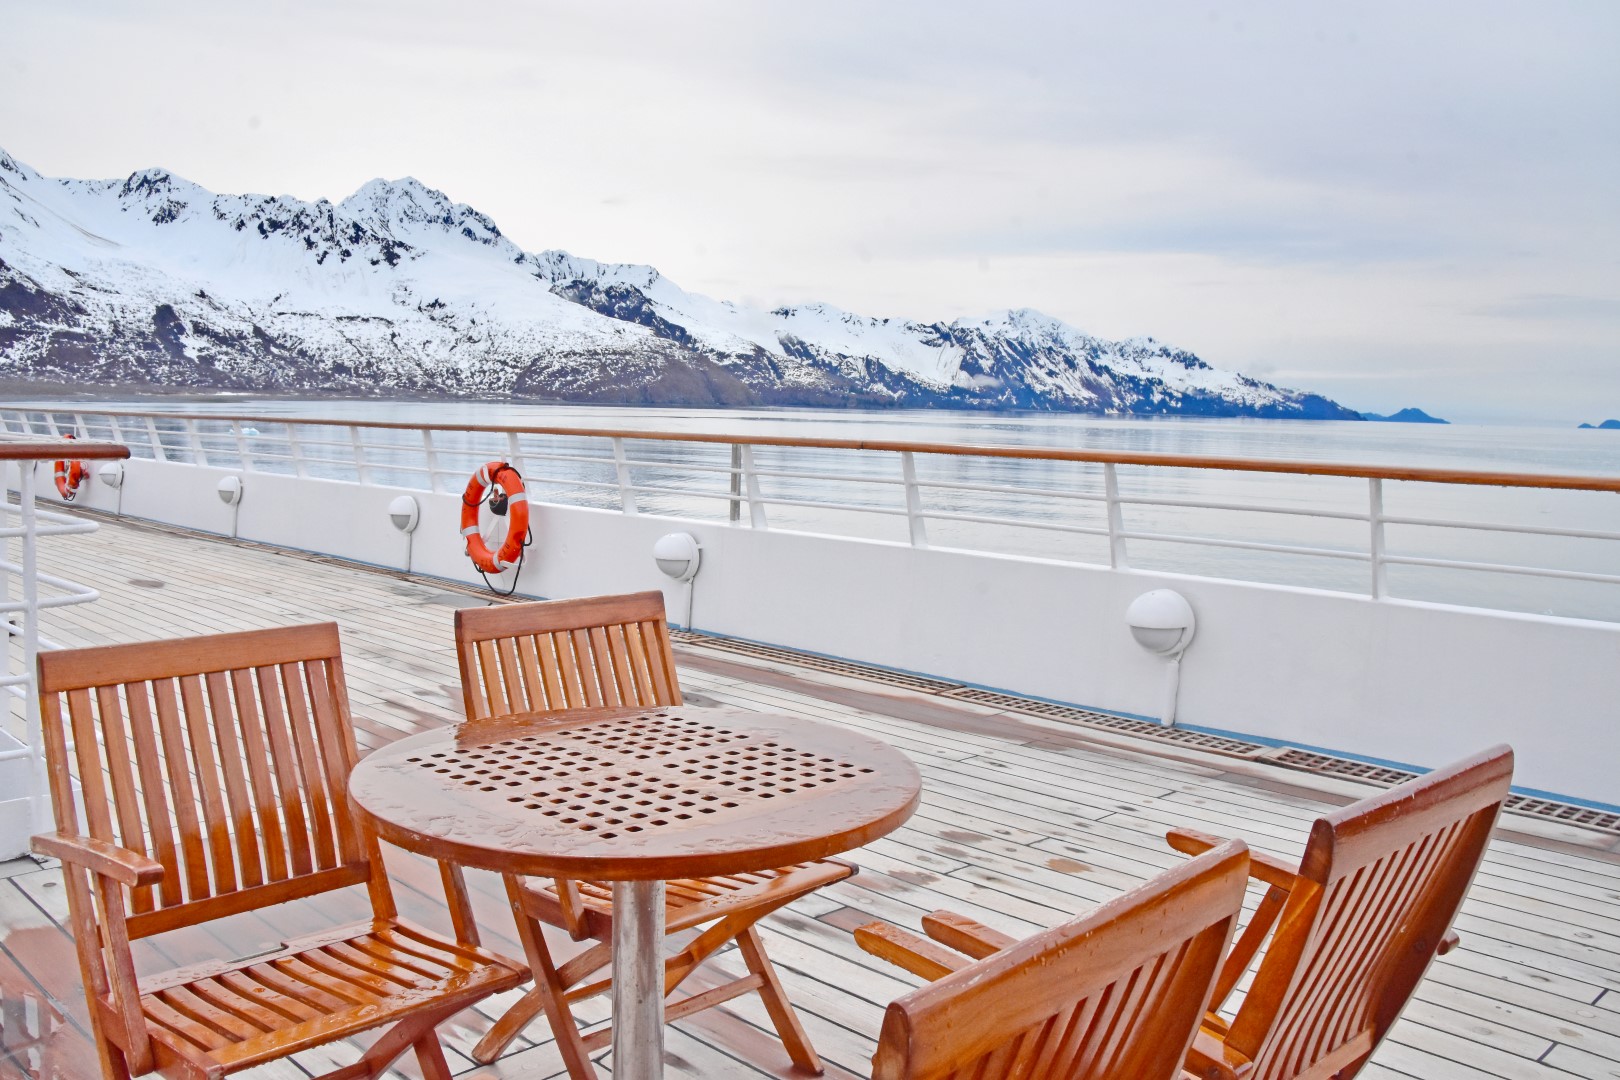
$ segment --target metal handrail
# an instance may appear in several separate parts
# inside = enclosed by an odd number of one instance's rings
[[[768,508],[786,508],[906,519],[911,546],[929,548],[929,523],[960,523],[1108,538],[1107,567],[1128,569],[1128,542],[1168,543],[1369,563],[1367,596],[1386,599],[1388,566],[1421,566],[1615,584],[1615,575],[1591,571],[1388,552],[1384,530],[1392,525],[1620,542],[1620,532],[1385,514],[1382,495],[1385,481],[1620,493],[1620,477],[1543,474],[1236,458],[1198,455],[879,440],[695,433],[563,426],[418,424],[229,414],[151,413],[117,410],[91,412],[49,408],[0,410],[0,430],[37,428],[29,414],[41,414],[45,428],[56,431],[58,416],[69,416],[81,436],[100,423],[159,460],[219,465],[224,457],[247,472],[269,463],[287,465],[300,477],[330,470],[365,484],[377,469],[403,477],[425,478],[429,491],[459,490],[466,462],[481,461],[491,449],[445,446],[434,435],[505,435],[505,456],[533,468],[552,462],[612,470],[612,480],[532,472],[531,485],[594,493],[592,505],[612,505],[613,493],[623,514],[679,512],[642,508],[638,496],[724,501],[736,526],[769,530]],[[1121,492],[1120,465],[1358,479],[1367,482],[1366,510],[1329,509]],[[1366,524],[1365,547],[1283,543],[1127,527],[1123,512],[1129,506],[1277,515]],[[918,477],[916,457],[1100,464],[1101,490],[1069,490]],[[971,492],[1072,506],[1097,503],[1106,517],[1094,523],[1039,515],[927,507],[924,493]],[[876,455],[896,471],[804,469],[755,463],[756,449],[852,451]],[[728,446],[731,462],[663,460],[628,452],[627,442]],[[808,483],[873,494],[899,488],[904,502],[854,502],[781,487]],[[723,479],[728,488],[682,487],[638,474],[674,471]],[[523,438],[590,440],[607,452],[523,445]],[[415,438],[371,442],[363,432],[402,431]],[[344,451],[340,456],[311,455],[327,447]],[[994,545],[956,550],[995,552]],[[342,440],[326,437],[328,429],[340,429]],[[1065,561],[1085,561],[1068,552]]]
[[[654,431],[631,429],[548,426],[446,424],[295,418],[241,414],[149,413],[120,410],[75,410],[44,406],[35,410],[12,408],[13,412],[33,411],[137,419],[165,419],[192,422],[220,422],[411,431],[488,433],[819,449],[832,449],[973,457],[1080,462],[1393,480],[1472,485],[1620,492],[1620,477],[1543,474],[1194,455],[975,444]]]

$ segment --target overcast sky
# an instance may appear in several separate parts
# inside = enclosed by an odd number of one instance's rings
[[[1151,335],[1192,349],[1211,362],[1382,412],[1413,404],[1457,420],[1599,421],[1620,410],[1620,3],[1591,2],[1203,3],[640,3],[206,2],[0,2],[0,146],[50,176],[109,177],[160,165],[216,191],[342,198],[369,178],[411,175],[487,213],[523,248],[653,264],[690,291],[766,305],[822,300],[865,314],[935,320],[1029,305],[1105,337]]]

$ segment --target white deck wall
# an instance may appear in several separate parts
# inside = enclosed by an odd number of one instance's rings
[[[1620,800],[1620,625],[1352,597],[1332,593],[943,551],[536,503],[533,518],[534,543],[519,589],[527,595],[560,597],[663,587],[672,621],[685,622],[686,592],[655,569],[650,552],[657,536],[679,529],[695,534],[704,548],[693,603],[693,627],[1110,711],[1157,716],[1163,700],[1165,665],[1134,644],[1123,619],[1128,602],[1146,589],[1171,586],[1186,595],[1196,611],[1199,631],[1183,662],[1178,722],[1430,768],[1497,741],[1511,742],[1518,752],[1518,785],[1613,804]],[[79,501],[100,508],[228,535],[249,539],[403,569],[408,543],[385,512],[399,490],[249,472],[236,511],[219,501],[215,485],[230,471],[132,459],[121,492],[92,481]],[[477,583],[459,536],[460,495],[410,492],[422,504],[411,569],[421,573]],[[221,588],[251,588],[253,583],[221,581]]]

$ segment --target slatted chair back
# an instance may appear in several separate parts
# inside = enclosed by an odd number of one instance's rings
[[[358,883],[367,883],[379,918],[396,913],[375,845],[352,819],[346,792],[348,774],[357,761],[335,623],[40,654],[39,672],[45,743],[57,828],[147,855],[165,867],[161,882],[127,889],[128,935],[135,938]],[[82,824],[71,782],[82,785]]]
[[[1225,1042],[1256,1064],[1250,1080],[1353,1075],[1390,1028],[1412,994],[1453,921],[1480,864],[1501,805],[1510,792],[1513,752],[1503,745],[1323,817],[1315,822],[1299,874],[1280,916],[1278,928]]]
[[[456,610],[455,629],[466,713],[470,720],[517,712],[604,707],[642,707],[682,704],[661,592],[651,591],[634,594],[539,602]]]
[[[1211,995],[1217,971],[1241,907],[1248,869],[1247,846],[1234,840],[1073,921],[1034,936],[947,975],[889,1005],[874,1059],[873,1080],[1008,1080],[1013,1077],[1076,1080],[1170,1080],[1177,1075]]]

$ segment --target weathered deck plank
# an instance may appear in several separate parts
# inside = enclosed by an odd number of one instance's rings
[[[1226,774],[1215,759],[1173,760],[1144,749],[1116,748],[984,710],[895,692],[854,693],[846,679],[683,653],[682,683],[690,699],[791,712],[870,732],[906,750],[926,779],[923,808],[906,828],[851,856],[864,872],[767,920],[765,938],[833,1078],[865,1077],[884,1005],[914,982],[856,948],[848,930],[874,917],[914,924],[928,909],[951,907],[1018,934],[1086,909],[1180,860],[1162,844],[1163,828],[1177,823],[1240,836],[1281,857],[1298,857],[1310,820],[1324,808],[1285,775],[1274,784]],[[45,631],[63,644],[94,644],[336,618],[340,624],[362,747],[461,716],[449,613],[480,600],[427,582],[159,529],[113,524],[93,535],[54,538],[45,545],[43,568],[100,589],[98,604],[49,611]],[[1375,1079],[1620,1077],[1620,864],[1601,856],[1504,838],[1494,845],[1460,922],[1464,948],[1439,962],[1366,1076]],[[13,1076],[83,1077],[89,1050],[58,873],[25,866],[0,882],[0,1080]],[[791,1075],[756,1000],[745,997],[670,1032],[670,1075],[707,1078]],[[284,907],[142,944],[140,963],[149,968],[211,955],[235,955],[361,911],[357,896]],[[443,1031],[456,1073],[485,1080],[562,1076],[561,1062],[542,1023],[493,1066],[474,1068],[467,1053],[502,1002],[460,1016]],[[424,860],[393,850],[386,857],[406,916],[445,927],[436,871]],[[473,903],[492,947],[518,952],[498,886],[487,874],[469,874]],[[358,1046],[312,1055],[262,1075],[298,1077],[354,1059]],[[606,1018],[606,1003],[589,1003],[583,1012],[595,1024]],[[735,971],[736,956],[722,954],[717,963]]]

